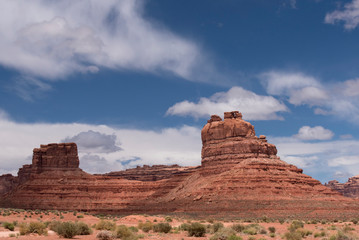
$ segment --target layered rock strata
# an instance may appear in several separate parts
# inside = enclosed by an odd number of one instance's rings
[[[324,185],[338,192],[347,197],[358,199],[359,199],[359,175],[347,179],[349,180],[345,183],[339,183],[338,181],[334,180],[330,181]]]
[[[224,121],[218,116],[212,116],[202,131],[202,163],[200,167],[158,166],[148,166],[100,175],[91,175],[78,168],[77,148],[75,144],[50,144],[34,150],[33,163],[20,169],[18,177],[5,176],[0,179],[0,183],[4,182],[0,206],[23,208],[77,210],[94,212],[124,214],[131,213],[179,213],[203,216],[261,217],[265,215],[269,217],[298,218],[341,218],[355,216],[359,208],[359,204],[324,186],[318,181],[302,173],[302,170],[281,160],[276,155],[277,151],[275,146],[267,142],[265,136],[256,137],[254,128],[250,123],[243,120],[241,114],[237,111],[224,113]]]

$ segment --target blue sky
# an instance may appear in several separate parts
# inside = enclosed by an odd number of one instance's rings
[[[323,182],[333,179],[344,181],[349,177],[359,174],[359,54],[359,0],[338,1],[334,0],[255,0],[249,1],[220,0],[175,1],[169,0],[138,0],[20,1],[3,0],[0,4],[0,124],[0,173],[15,173],[20,166],[30,162],[33,147],[52,142],[74,141],[78,144],[82,169],[91,172],[105,172],[148,164],[166,164],[199,165],[201,148],[200,131],[211,114],[222,115],[224,111],[239,110],[255,127],[257,135],[267,135],[270,142],[276,144],[281,158],[304,169],[305,173]]]

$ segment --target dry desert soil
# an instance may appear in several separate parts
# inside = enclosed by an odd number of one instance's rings
[[[359,225],[356,219],[343,221],[339,220],[329,221],[316,219],[303,221],[285,219],[279,220],[272,220],[265,217],[258,219],[253,219],[249,220],[241,219],[227,221],[218,219],[212,219],[200,220],[172,216],[164,216],[158,215],[154,216],[144,215],[112,216],[101,216],[78,212],[45,211],[35,210],[0,209],[1,213],[0,218],[0,239],[13,239],[17,238],[26,240],[29,239],[66,239],[59,236],[48,228],[45,230],[48,232],[46,236],[33,233],[21,236],[19,232],[21,223],[39,222],[48,223],[52,221],[59,221],[63,222],[70,221],[75,222],[77,221],[86,223],[94,232],[90,235],[76,236],[72,239],[97,239],[96,236],[100,230],[96,230],[96,225],[101,221],[108,221],[117,225],[124,225],[128,227],[134,227],[135,231],[132,239],[172,239],[176,240],[197,239],[228,239],[233,240],[244,239],[242,240],[283,239],[293,240],[300,239],[326,239],[330,240],[359,239]],[[157,224],[163,222],[172,225],[172,230],[168,233],[157,233],[152,230],[145,232],[138,228],[138,224],[148,221]],[[206,227],[206,232],[204,237],[189,237],[187,231],[181,230],[180,226],[185,223],[190,224],[197,221]],[[232,226],[236,224],[243,226],[245,230],[238,232],[234,232],[237,238],[219,237],[221,232],[232,231]],[[13,232],[4,228],[5,222],[16,224]],[[293,230],[293,222],[303,222],[304,226]],[[223,228],[219,228],[216,235],[214,225],[221,226],[223,223]]]

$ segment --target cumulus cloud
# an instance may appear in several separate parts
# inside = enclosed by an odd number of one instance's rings
[[[334,24],[338,22],[344,22],[344,28],[348,30],[350,30],[354,29],[358,26],[359,22],[359,0],[351,0],[353,1],[346,4],[345,4],[343,9],[333,11],[333,12],[326,14],[325,19],[325,23],[332,24]]]
[[[301,105],[306,105],[313,108],[315,114],[322,115],[335,115],[338,117],[354,123],[357,123],[359,119],[359,108],[356,103],[359,101],[359,80],[355,79],[334,83],[328,83],[324,85],[317,79],[300,72],[290,72],[270,71],[258,75],[268,94],[280,97],[292,104],[296,106]]]
[[[59,142],[66,139],[71,140],[79,140],[79,147],[80,167],[87,171],[94,173],[119,170],[130,167],[134,167],[145,164],[149,165],[158,164],[177,164],[185,166],[195,165],[199,165],[201,160],[201,146],[200,129],[190,126],[184,126],[177,128],[164,128],[157,131],[133,129],[117,127],[112,127],[104,125],[95,125],[75,123],[64,124],[56,123],[20,123],[13,121],[4,114],[0,114],[0,146],[2,147],[0,153],[0,164],[7,167],[7,171],[16,171],[21,165],[31,163],[32,150],[40,145],[55,142]],[[118,152],[119,146],[120,141],[122,150]],[[109,144],[109,146],[101,146],[101,144]]]
[[[311,126],[304,126],[299,129],[298,134],[295,135],[296,138],[303,140],[327,140],[331,139],[334,135],[334,133],[328,129],[326,129],[321,126],[309,127]]]
[[[329,162],[329,166],[334,166],[334,167],[338,166],[347,165],[358,165],[359,163],[359,156],[340,156],[342,157],[335,158],[330,160]]]
[[[304,169],[304,173],[326,182],[333,179],[333,175],[338,171],[348,173],[352,176],[359,174],[359,142],[357,139],[345,140],[333,140],[322,142],[309,142],[299,139],[294,136],[290,137],[279,137],[267,136],[268,141],[275,144],[278,150],[278,155],[283,160],[296,165]]]
[[[117,140],[117,136],[115,134],[109,135],[90,130],[86,132],[82,132],[72,137],[68,137],[61,141],[64,142],[74,142],[80,147],[83,152],[92,153],[90,152],[103,153],[108,153],[115,152],[123,149],[117,145],[120,143],[115,140]]]
[[[284,96],[288,97],[288,100],[291,104],[298,105],[306,104],[311,105],[321,105],[328,97],[327,93],[323,88],[318,80],[311,76],[306,75],[302,73],[279,72],[275,71],[271,71],[262,74],[259,76],[268,93],[272,95]]]
[[[0,49],[1,53],[0,64],[20,71],[25,76],[24,81],[31,80],[29,84],[44,88],[37,81],[62,79],[74,73],[95,73],[102,68],[108,68],[118,70],[139,70],[153,73],[162,72],[168,72],[185,79],[196,81],[205,81],[218,76],[214,70],[214,66],[207,57],[203,56],[203,52],[197,44],[172,32],[164,26],[145,17],[143,0],[109,0],[105,1],[87,0],[72,1],[72,0],[57,1],[35,0],[30,2],[25,0],[14,1],[10,0],[0,1]],[[33,79],[37,79],[36,83]]]
[[[344,82],[343,93],[344,95],[352,97],[353,96],[359,96],[359,78],[355,79],[351,79]]]
[[[213,114],[221,115],[225,112],[236,110],[242,111],[245,119],[252,120],[266,120],[281,119],[283,118],[276,113],[289,111],[285,104],[270,96],[257,95],[253,92],[244,89],[240,87],[233,87],[226,92],[218,92],[208,98],[202,97],[197,103],[188,101],[183,101],[175,104],[167,110],[167,115],[191,116],[197,118],[203,117],[205,118]]]

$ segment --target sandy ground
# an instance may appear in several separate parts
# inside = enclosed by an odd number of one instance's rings
[[[14,212],[7,216],[3,216],[4,210],[3,208],[0,217],[0,222],[11,222],[18,221],[16,223],[36,221],[50,221],[54,220],[63,221],[81,221],[86,223],[90,226],[92,226],[100,221],[100,217],[79,213],[75,214],[71,212],[58,214],[50,212],[45,214],[44,212],[36,214],[34,211],[22,212],[18,213]],[[330,236],[336,234],[338,229],[341,229],[347,225],[355,230],[350,230],[350,233],[356,235],[355,239],[359,239],[359,224],[355,224],[351,222],[319,222],[315,224],[305,224],[304,229],[311,231],[313,234],[303,238],[308,240],[315,239],[329,239]],[[266,229],[267,234],[257,234],[253,236],[241,233],[237,234],[245,240],[252,239],[283,239],[284,234],[287,232],[291,221],[282,223],[276,222],[258,222],[259,225]],[[139,222],[150,221],[154,223],[165,222],[165,216],[130,215],[128,216],[120,216],[108,218],[112,221],[119,225],[123,224],[127,226],[137,226]],[[163,240],[171,239],[175,240],[204,239],[209,239],[213,234],[207,233],[205,237],[188,237],[187,232],[183,231],[179,231],[178,233],[170,233],[166,234],[162,233],[155,233],[151,231],[149,233],[145,233],[140,230],[137,234],[142,234],[144,240],[156,239]],[[25,240],[30,239],[38,240],[45,239],[63,239],[53,232],[49,231],[48,236],[41,236],[34,234],[23,236],[16,236],[19,232],[19,228],[15,226],[15,231],[10,231],[0,226],[0,239],[12,239],[17,238]],[[171,215],[172,221],[168,223],[173,227],[177,227],[184,223],[191,221],[187,219],[177,218]],[[96,234],[100,231],[93,229],[94,230],[93,234],[86,236],[77,236],[73,239],[96,239]],[[243,222],[239,221],[222,221],[225,227],[229,227],[236,223],[247,225],[252,223]],[[275,227],[276,231],[275,236],[271,237],[268,230],[269,227]],[[325,232],[325,236],[314,237],[314,234],[324,231]],[[205,225],[210,224],[208,221],[202,221],[200,222]],[[9,237],[9,233],[14,235],[17,237]]]

